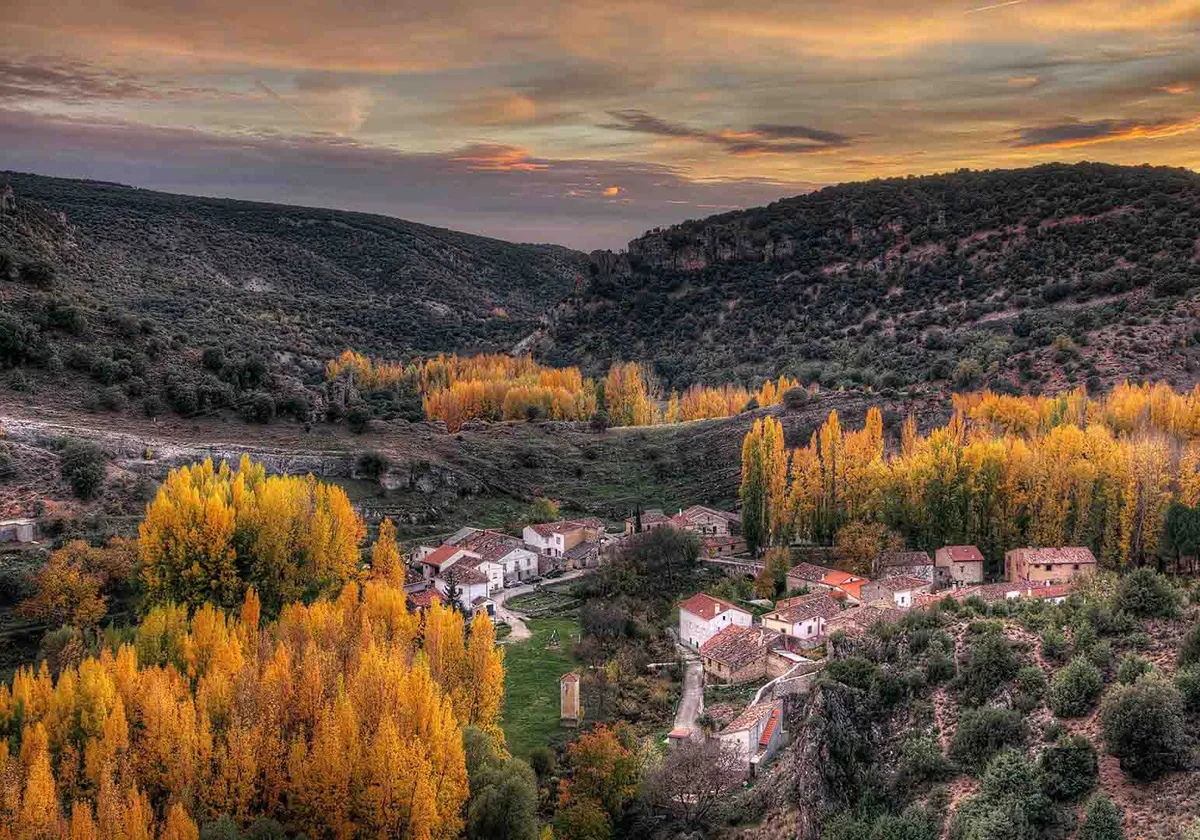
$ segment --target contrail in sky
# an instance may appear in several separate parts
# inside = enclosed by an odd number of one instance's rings
[[[1026,0],[1005,0],[1007,1],[984,6],[968,10],[963,14],[972,14],[1002,8],[1019,4],[1026,2]]]

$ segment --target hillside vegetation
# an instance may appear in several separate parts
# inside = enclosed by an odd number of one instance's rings
[[[1190,381],[1197,357],[1193,300],[1200,282],[1200,175],[1186,170],[1082,164],[892,179],[838,186],[767,205],[651,231],[629,244],[628,254],[595,253],[587,288],[555,311],[552,326],[536,337],[544,359],[594,368],[614,358],[651,358],[668,387],[788,375],[806,382],[898,388],[922,381],[1048,391],[1086,382],[1093,391],[1122,378],[1150,373],[1180,384]]]
[[[730,833],[744,840],[789,837],[841,840],[902,837],[911,840],[1025,840],[1074,837],[1098,840],[1193,838],[1197,831],[1197,746],[1194,735],[1200,707],[1195,590],[1189,593],[1145,568],[1117,579],[1104,574],[1060,605],[1034,600],[988,604],[977,598],[947,599],[930,610],[912,610],[896,623],[881,622],[862,637],[833,636],[827,668],[792,721],[796,740],[770,773],[730,811],[730,818],[758,821],[764,808],[772,814],[758,826]]]
[[[18,393],[43,389],[33,399],[107,410],[195,412],[239,408],[254,420],[277,412],[306,418],[327,361],[349,347],[391,359],[417,352],[504,350],[532,330],[541,314],[573,287],[585,261],[582,255],[554,246],[518,245],[368,214],[171,195],[109,184],[11,174],[17,210],[0,216],[0,368],[20,368],[1,384]],[[269,413],[264,394],[275,403]]]

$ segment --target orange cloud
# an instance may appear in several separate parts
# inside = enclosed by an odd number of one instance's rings
[[[1039,77],[1035,75],[1023,76],[1011,77],[1007,79],[1007,84],[1016,87],[1032,87],[1038,85],[1040,81]]]
[[[1141,123],[1134,121],[1103,120],[1092,122],[1073,122],[1056,125],[1021,129],[1014,145],[1020,148],[1036,150],[1072,148],[1114,142],[1143,139],[1156,139],[1177,136],[1200,129],[1200,116],[1182,120],[1163,120],[1152,123]]]
[[[617,186],[612,186],[604,189],[602,195],[609,197],[614,197],[620,194],[620,188]]]
[[[549,165],[532,160],[527,150],[498,144],[477,144],[465,148],[450,159],[455,162],[467,164],[472,171],[513,172],[529,172],[549,169]]]
[[[1194,89],[1190,85],[1183,83],[1175,83],[1155,88],[1159,91],[1174,95],[1182,95],[1190,92]]]

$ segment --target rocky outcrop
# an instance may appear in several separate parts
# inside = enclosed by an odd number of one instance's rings
[[[795,249],[795,242],[789,236],[769,234],[765,229],[752,230],[743,222],[726,223],[718,221],[698,227],[686,225],[654,230],[630,242],[628,248],[628,261],[635,266],[659,270],[696,271],[714,264],[738,261],[767,262],[792,256]]]

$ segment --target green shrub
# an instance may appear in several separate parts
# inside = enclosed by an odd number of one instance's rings
[[[1144,675],[1150,673],[1153,669],[1152,664],[1142,656],[1135,654],[1131,654],[1122,658],[1117,669],[1116,678],[1119,683],[1126,684],[1132,684]]]
[[[376,480],[386,473],[390,465],[389,460],[386,455],[372,450],[359,454],[356,463],[356,469],[359,474],[369,479]]]
[[[963,702],[972,705],[979,705],[988,701],[1010,680],[1014,677],[1021,666],[1020,657],[1005,637],[1000,633],[984,629],[979,631],[969,648],[966,660],[960,669],[957,684]],[[970,629],[974,632],[977,625],[994,623],[972,622]]]
[[[1183,666],[1200,664],[1200,622],[1197,622],[1186,634],[1180,646],[1178,654],[1178,665]]]
[[[1043,778],[1043,788],[1049,797],[1057,801],[1076,801],[1088,793],[1095,787],[1098,774],[1098,762],[1095,749],[1090,740],[1082,735],[1068,735],[1043,751],[1038,762]]]
[[[1172,617],[1179,613],[1180,596],[1178,590],[1171,581],[1151,568],[1143,567],[1126,574],[1120,579],[1114,599],[1114,608],[1138,617]]]
[[[1100,670],[1105,671],[1111,667],[1114,658],[1114,654],[1111,645],[1106,639],[1095,643],[1088,648],[1085,654],[1088,660]]]
[[[1096,793],[1088,803],[1083,823],[1077,834],[1078,840],[1124,840],[1123,819],[1121,811],[1112,801],[1102,794]]]
[[[1051,661],[1060,662],[1064,660],[1069,648],[1069,643],[1065,634],[1057,628],[1051,627],[1044,631],[1041,636],[1041,650],[1044,658]]]
[[[961,766],[973,772],[979,772],[1002,748],[1021,745],[1026,737],[1025,725],[1021,715],[1013,710],[989,706],[972,709],[963,709],[949,749],[950,758]]]
[[[953,775],[953,765],[943,756],[939,739],[929,735],[919,735],[907,738],[901,746],[900,755],[897,770],[897,786],[905,790],[911,790],[928,783],[944,781]]]
[[[1051,682],[1047,698],[1049,706],[1057,716],[1069,718],[1083,716],[1094,706],[1103,688],[1103,681],[1099,670],[1089,661],[1082,657],[1077,657],[1055,674]]]
[[[1193,714],[1200,711],[1200,669],[1191,666],[1178,670],[1175,677],[1175,685],[1181,696],[1186,713]]]
[[[369,410],[361,404],[355,404],[348,409],[345,415],[348,426],[353,433],[360,434],[366,431],[369,426],[371,418]]]
[[[1116,685],[1108,693],[1101,706],[1101,721],[1107,751],[1119,759],[1122,769],[1133,778],[1140,781],[1152,780],[1180,766],[1185,756],[1187,739],[1183,709],[1183,698],[1174,686],[1155,677],[1147,677],[1132,685]]]
[[[532,748],[529,754],[529,764],[540,780],[546,780],[553,774],[556,768],[556,757],[553,750],[545,746]]]
[[[1029,665],[1021,668],[1016,675],[1015,681],[1019,691],[1032,697],[1039,699],[1043,697],[1046,686],[1046,678],[1044,672],[1037,665]]]
[[[101,389],[98,394],[98,403],[101,408],[107,411],[119,411],[125,407],[125,396],[120,387],[113,385]]]
[[[106,456],[102,449],[92,442],[72,439],[66,442],[60,453],[60,472],[62,477],[70,486],[77,497],[84,500],[92,498],[102,485],[106,476]]]

